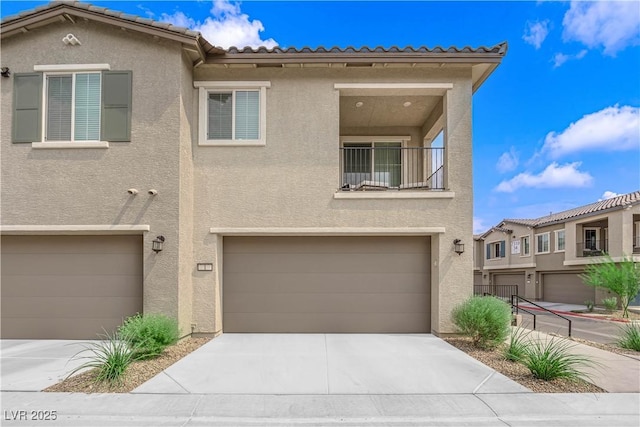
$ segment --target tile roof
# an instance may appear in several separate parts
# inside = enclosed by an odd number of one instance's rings
[[[475,48],[467,46],[460,48],[452,46],[448,47],[437,46],[430,48],[425,46],[415,47],[410,46],[404,47],[392,46],[387,48],[382,46],[372,47],[362,47],[358,48],[350,46],[344,48],[336,47],[327,48],[322,46],[315,48],[305,47],[299,48],[291,47],[285,48],[277,46],[273,48],[260,47],[256,48],[249,47],[239,48],[234,46],[227,49],[227,53],[231,54],[262,53],[287,54],[313,53],[350,54],[387,53],[395,53],[416,54],[414,53],[428,54],[433,53],[438,54],[451,53],[456,54],[465,53],[474,54],[478,53],[483,54],[491,53],[505,55],[508,47],[506,41],[493,46],[482,46]]]
[[[584,215],[593,214],[598,212],[632,205],[640,202],[640,190],[634,192],[603,200],[593,203],[541,217],[533,219],[505,219],[501,222],[505,222],[535,227],[546,225],[552,223],[561,222]]]

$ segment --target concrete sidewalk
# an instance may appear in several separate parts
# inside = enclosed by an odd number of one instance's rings
[[[533,393],[420,395],[208,395],[186,394],[113,394],[91,395],[83,394],[14,392],[1,394],[4,419],[2,426],[76,426],[81,427],[104,426],[262,426],[291,425],[320,426],[524,426],[637,427],[640,419],[640,402],[638,394],[537,394]],[[55,421],[40,421],[32,419],[33,411],[55,411]],[[24,414],[26,420],[12,419]]]

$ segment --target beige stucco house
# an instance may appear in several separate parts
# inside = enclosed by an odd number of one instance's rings
[[[260,332],[453,332],[450,309],[472,293],[472,96],[506,55],[506,43],[481,48],[220,49],[193,31],[81,3],[55,3],[2,21],[1,132],[2,338],[91,338],[137,312],[158,312],[177,317],[183,333]],[[459,255],[454,251],[454,239],[460,239],[469,249]],[[442,133],[442,147],[431,144]]]
[[[474,237],[474,283],[479,291],[483,289],[488,290],[495,285],[517,285],[518,294],[529,299],[580,304],[590,301],[600,304],[602,299],[610,296],[604,291],[595,289],[584,284],[579,276],[587,264],[601,261],[605,252],[617,261],[628,255],[640,262],[640,191],[630,193],[535,219],[506,219],[483,234]]]

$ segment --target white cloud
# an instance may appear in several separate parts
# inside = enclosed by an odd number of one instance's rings
[[[565,41],[578,41],[590,48],[596,48],[603,47],[605,55],[614,56],[626,47],[640,44],[640,4],[636,1],[596,1],[592,2],[572,1],[570,8],[566,13],[563,20],[563,37]]]
[[[620,151],[640,148],[640,108],[636,107],[615,105],[594,113],[583,116],[580,120],[570,124],[568,128],[559,133],[552,131],[546,135],[542,151],[547,152],[555,159],[565,154],[586,150]]]
[[[582,172],[578,170],[581,162],[568,163],[563,165],[553,162],[548,166],[540,174],[532,174],[527,172],[521,173],[509,180],[502,181],[495,189],[494,191],[511,193],[520,188],[551,188],[574,187],[584,187],[590,185],[594,178],[587,172]]]
[[[620,196],[621,194],[610,191],[605,191],[601,197],[598,201],[601,201],[609,199]]]
[[[588,52],[585,48],[576,54],[570,54],[556,53],[553,58],[554,64],[554,68],[559,67],[569,60],[580,59],[584,58]]]
[[[262,39],[260,33],[265,30],[260,20],[251,20],[248,15],[241,12],[239,3],[232,3],[228,0],[214,0],[211,15],[202,22],[196,21],[179,10],[173,14],[162,14],[161,20],[178,26],[187,27],[193,30],[201,32],[211,44],[225,48],[235,46],[240,48],[248,46],[254,47],[265,46],[271,49],[279,44],[273,39]]]
[[[489,227],[489,226],[485,224],[485,220],[481,218],[477,217],[473,217],[473,234],[481,234],[485,232]]]
[[[549,20],[541,21],[534,22],[528,21],[526,25],[525,32],[523,36],[523,40],[527,43],[533,45],[537,49],[539,49],[546,38],[549,32]]]
[[[518,166],[519,162],[518,155],[514,147],[511,147],[510,151],[504,153],[500,156],[496,165],[496,169],[501,173],[504,173],[512,171]]]

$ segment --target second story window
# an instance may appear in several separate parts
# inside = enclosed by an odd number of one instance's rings
[[[560,252],[565,250],[565,230],[558,230],[556,231],[555,232],[555,250],[556,252]]]
[[[536,237],[536,254],[540,254],[549,253],[550,251],[550,233],[545,233],[541,234],[537,234]]]
[[[530,236],[522,236],[520,239],[521,252],[521,256],[526,256],[530,255]]]
[[[200,81],[193,84],[199,89],[199,145],[204,146],[208,145],[215,146],[253,146],[266,144],[266,89],[270,86],[270,82],[251,81],[239,82]]]
[[[92,73],[46,74],[45,103],[45,141],[98,141],[100,137],[101,95],[101,73],[92,72]]]
[[[494,242],[486,244],[486,259],[489,260],[494,259],[505,258],[506,254],[506,243],[503,239],[503,241]]]

